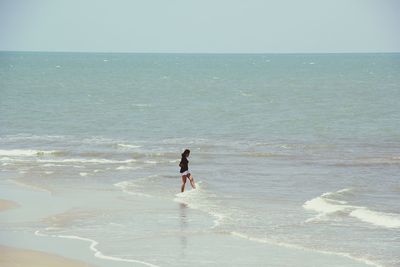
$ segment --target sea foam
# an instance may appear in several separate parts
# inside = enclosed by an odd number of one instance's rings
[[[12,149],[10,150],[0,150],[0,156],[4,156],[23,157],[37,156],[51,154],[57,153],[57,151],[52,151],[54,150],[48,151],[41,150],[23,149]]]
[[[217,210],[219,210],[215,203],[211,202],[209,197],[205,191],[202,185],[202,181],[198,181],[196,184],[196,189],[188,190],[184,192],[178,193],[175,196],[174,201],[180,203],[187,205],[190,208],[198,210],[207,213],[215,218],[214,220],[214,224],[212,228],[218,227],[222,222],[226,216]]]
[[[138,145],[124,144],[123,145],[122,143],[117,145],[118,147],[124,149],[134,148],[138,148],[142,147]]]
[[[68,239],[73,239],[82,241],[90,243],[90,247],[89,245],[90,250],[94,252],[94,256],[98,258],[107,260],[123,262],[136,263],[151,267],[158,267],[160,266],[156,265],[143,261],[131,259],[127,259],[113,256],[109,256],[104,254],[99,250],[98,251],[97,247],[99,243],[95,240],[78,236],[70,235],[53,235],[43,234],[39,230],[35,231],[35,236],[50,237],[54,237]]]
[[[129,163],[136,162],[136,160],[135,159],[121,160],[100,159],[95,159],[75,158],[71,158],[69,159],[49,159],[43,160],[39,159],[38,162],[49,163],[85,163],[104,164],[114,164]]]
[[[345,201],[333,199],[337,196],[352,190],[347,188],[334,192],[329,192],[325,193],[320,196],[307,201],[303,204],[303,208],[305,209],[314,211],[318,213],[316,217],[306,220],[306,222],[311,222],[321,220],[321,218],[325,218],[329,215],[333,215],[338,212],[340,212],[348,216],[359,219],[361,221],[372,224],[377,226],[389,228],[400,228],[400,214],[397,214],[370,210],[369,208],[361,206],[350,205]]]
[[[349,215],[358,219],[365,222],[373,224],[379,226],[381,226],[389,228],[400,228],[400,214],[388,213],[381,212],[369,210],[370,209],[362,207],[352,211]]]
[[[234,232],[230,232],[231,235],[251,241],[261,243],[279,246],[292,249],[307,251],[309,251],[317,253],[330,255],[334,255],[346,258],[372,266],[379,267],[385,267],[381,265],[368,259],[363,258],[359,257],[356,257],[348,253],[342,252],[337,252],[324,250],[316,249],[309,248],[294,244],[286,243],[265,238],[253,237],[243,233],[232,231]]]
[[[115,183],[114,186],[121,189],[124,193],[132,195],[140,196],[145,197],[152,197],[151,195],[135,191],[136,183],[135,185],[134,181],[120,181],[122,182]]]

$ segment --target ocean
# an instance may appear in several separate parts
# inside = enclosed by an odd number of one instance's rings
[[[0,52],[0,198],[17,201],[21,207],[0,214],[0,243],[48,251],[83,259],[101,266],[364,266],[389,267],[400,266],[400,53],[376,54],[136,54]],[[181,180],[178,166],[181,154],[186,147],[191,150],[189,168],[198,186],[194,191],[187,182],[185,193],[180,193]]]

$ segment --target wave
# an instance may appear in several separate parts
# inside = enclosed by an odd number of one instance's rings
[[[333,213],[341,211],[345,211],[347,209],[353,208],[353,206],[347,205],[346,201],[335,200],[327,197],[332,197],[336,195],[340,195],[344,193],[349,192],[352,190],[348,188],[346,188],[335,192],[329,192],[325,193],[320,196],[307,201],[303,204],[303,208],[325,214]]]
[[[134,170],[141,169],[141,167],[124,166],[120,165],[122,166],[117,167],[116,170]]]
[[[124,144],[117,144],[117,147],[120,148],[126,149],[129,148],[127,149],[132,148],[139,148],[142,146],[138,145]]]
[[[43,164],[42,167],[65,167],[66,165],[55,164],[51,163],[45,163],[47,164]]]
[[[149,164],[154,164],[161,163],[159,161],[149,160],[145,160],[144,163]]]
[[[180,203],[187,205],[190,208],[198,210],[207,213],[215,218],[213,222],[215,223],[211,228],[215,228],[219,226],[225,218],[226,216],[218,211],[218,207],[210,201],[210,197],[204,190],[202,185],[202,181],[198,181],[200,182],[196,182],[196,189],[188,190],[184,192],[178,193],[175,196],[174,201]]]
[[[41,159],[37,160],[38,162],[49,163],[85,163],[104,164],[116,164],[129,163],[136,162],[136,160],[135,159],[121,160],[100,159],[95,159],[75,158],[71,158],[69,159],[59,159],[61,160],[55,159],[49,159],[43,160]]]
[[[351,189],[347,188],[334,192],[329,192],[325,193],[320,196],[307,201],[303,204],[303,208],[305,209],[314,211],[318,213],[316,217],[306,220],[306,222],[318,221],[324,219],[326,219],[328,215],[332,215],[336,213],[339,213],[359,219],[361,221],[372,224],[378,226],[388,228],[400,228],[400,214],[389,213],[378,211],[374,211],[367,208],[368,207],[350,205],[345,201],[337,200],[333,198],[336,196],[342,195],[346,193],[351,192]]]
[[[148,262],[132,259],[119,258],[119,257],[104,255],[101,251],[97,249],[99,242],[95,241],[95,240],[78,236],[70,235],[55,235],[43,234],[38,230],[34,232],[36,236],[51,237],[61,238],[68,239],[73,239],[82,241],[90,243],[90,247],[89,245],[90,250],[94,252],[94,256],[101,259],[115,261],[123,262],[136,263],[151,267],[160,267],[157,265],[155,265]]]
[[[368,208],[361,207],[351,212],[350,213],[349,215],[358,219],[365,222],[373,224],[379,226],[381,226],[389,228],[400,228],[400,214],[388,213],[369,210]]]
[[[57,154],[61,153],[60,151],[56,151],[52,150],[48,151],[42,150],[22,149],[17,149],[3,150],[4,149],[0,150],[0,156],[24,157],[39,156],[53,154]]]
[[[12,141],[31,140],[47,141],[62,140],[67,138],[66,136],[54,135],[42,135],[40,136],[36,135],[22,134],[19,134],[15,135],[8,135],[1,137],[0,136],[0,140]]]
[[[152,197],[151,195],[135,191],[134,188],[138,186],[132,181],[120,181],[122,182],[115,183],[114,186],[121,189],[123,192],[128,194],[133,195],[147,197]]]
[[[322,197],[318,197],[311,200],[307,201],[303,204],[303,208],[325,214],[338,212],[340,211],[344,211],[347,209],[351,208],[351,206],[345,205],[344,206],[345,202],[344,201],[340,201],[328,199]]]
[[[347,258],[352,260],[366,264],[371,266],[380,267],[385,267],[381,265],[368,259],[353,256],[349,253],[341,252],[337,252],[315,249],[309,248],[294,244],[291,244],[273,240],[265,238],[252,237],[246,234],[238,232],[232,231],[234,232],[230,232],[231,235],[251,241],[255,242],[262,243],[279,246],[294,249],[314,252],[322,254],[334,255]]]

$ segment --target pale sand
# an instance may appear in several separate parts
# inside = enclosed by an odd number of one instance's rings
[[[0,211],[3,211],[9,209],[15,208],[19,206],[16,202],[11,201],[2,199],[0,199]]]
[[[13,248],[0,245],[0,266],[3,267],[63,267],[85,267],[94,266],[82,262],[56,255],[43,252],[36,251],[23,249]],[[0,212],[8,209],[15,208],[19,206],[16,202],[0,199]]]
[[[0,266],[3,267],[56,267],[85,267],[94,266],[85,263],[70,259],[65,258],[60,256],[43,252],[21,249],[13,248],[4,246],[0,246]]]

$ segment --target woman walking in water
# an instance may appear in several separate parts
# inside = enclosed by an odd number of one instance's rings
[[[191,185],[194,190],[196,188],[193,176],[190,173],[188,168],[188,164],[189,162],[187,158],[188,158],[190,154],[190,150],[188,149],[186,149],[181,155],[182,157],[179,166],[181,167],[180,172],[182,179],[181,193],[182,192],[184,192],[187,179],[189,179]]]

